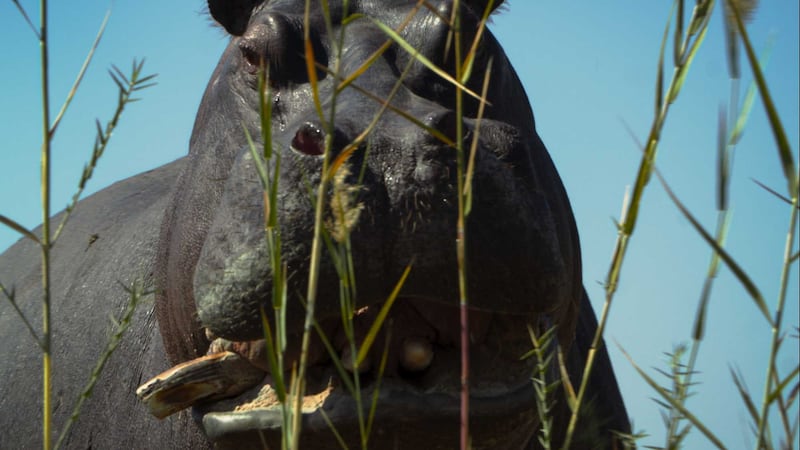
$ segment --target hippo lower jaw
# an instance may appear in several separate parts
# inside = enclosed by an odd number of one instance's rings
[[[450,393],[418,390],[401,380],[390,378],[382,381],[378,389],[377,400],[378,405],[369,436],[370,448],[458,448],[458,441],[460,408],[459,397]],[[537,422],[534,405],[534,392],[531,382],[490,393],[473,392],[470,399],[472,448],[519,449],[526,443],[535,430]],[[200,415],[205,433],[220,448],[263,448],[262,442],[266,442],[269,448],[279,448],[283,424],[283,414],[274,392],[266,382],[255,389],[262,394],[252,404],[238,405],[234,411],[212,411],[236,402],[230,400],[195,408],[195,414]],[[361,389],[362,407],[343,388],[328,386],[318,393],[306,396],[303,403],[301,448],[312,441],[316,449],[342,448],[331,429],[335,428],[338,435],[353,448],[360,442],[359,413],[367,422],[376,384]],[[259,401],[272,404],[260,406]]]
[[[370,448],[457,448],[459,439],[461,350],[458,345],[458,308],[419,299],[399,298],[391,310],[389,338],[379,333],[367,364],[361,368],[359,401],[350,393],[326,350],[317,342],[310,351],[302,418],[302,441],[314,443],[316,449],[322,442],[330,442],[330,448],[341,448],[331,427],[351,446],[360,441],[361,423],[367,424],[373,400],[378,399],[369,439]],[[168,402],[185,402],[170,412],[192,405],[194,414],[209,438],[220,448],[262,447],[262,441],[279,449],[283,424],[283,412],[263,352],[255,351],[258,341],[238,342],[216,339],[209,350],[212,354],[186,364],[193,366],[208,359],[225,361],[226,369],[214,373],[215,381],[209,382],[209,370],[203,366],[190,369],[197,372],[178,380],[178,389],[162,398]],[[528,317],[470,310],[470,411],[473,448],[522,448],[536,429],[535,393],[530,379],[535,361],[520,359],[531,347],[526,325]],[[421,358],[403,355],[404,343],[423,335],[432,358],[423,358],[420,367],[413,366]],[[356,329],[373,320],[375,307],[361,309],[354,320]],[[337,336],[338,317],[319,323],[326,335]],[[385,370],[378,370],[383,349],[388,349]],[[208,391],[198,392],[198,377]],[[331,338],[333,345],[340,349],[343,344]],[[222,385],[216,380],[218,376],[226,379]],[[185,395],[197,397],[186,402]],[[497,432],[508,426],[507,433]],[[164,373],[176,371],[181,365]]]

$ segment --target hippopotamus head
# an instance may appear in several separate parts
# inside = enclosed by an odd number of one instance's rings
[[[305,317],[315,220],[315,192],[323,177],[326,143],[330,142],[329,162],[348,152],[337,183],[346,186],[357,214],[348,243],[356,285],[355,339],[361,338],[407,268],[412,267],[385,324],[385,338],[362,366],[362,392],[381,392],[370,444],[380,448],[453,448],[457,445],[461,362],[457,239],[466,238],[466,287],[470,325],[471,409],[474,448],[520,448],[532,441],[537,419],[530,380],[532,361],[519,359],[531,347],[527,325],[556,324],[562,346],[569,347],[582,290],[577,233],[565,191],[535,127],[533,115],[521,83],[495,38],[480,25],[483,14],[503,1],[471,0],[460,1],[461,41],[453,40],[453,0],[329,0],[326,14],[320,2],[312,0],[307,17],[305,0],[208,0],[210,14],[232,37],[209,83],[196,120],[187,164],[162,225],[157,266],[157,316],[167,353],[175,365],[221,349],[236,351],[257,367],[264,330],[261,310],[272,320],[274,271],[286,269],[287,362],[296,360]],[[303,436],[313,440],[320,436],[337,448],[322,411],[346,439],[358,430],[358,407],[353,396],[338,383],[330,354],[316,337],[309,351],[309,393],[325,396],[304,414]],[[267,407],[231,412],[235,407],[263,396],[264,386],[256,386],[238,398],[195,407],[210,438],[239,444],[259,434],[273,440],[281,415]],[[322,250],[313,317],[339,356],[348,351],[342,328],[340,285],[332,253]],[[265,232],[265,202],[255,160],[280,167],[275,204],[283,268],[271,264]],[[475,142],[471,203],[464,234],[458,234],[457,131],[461,127],[465,150]],[[455,77],[457,52],[466,56],[475,39],[473,70],[457,107],[456,86],[421,61],[420,55]],[[273,157],[268,161],[250,151],[247,138],[269,136]],[[259,89],[264,89],[271,112],[264,123],[259,114]],[[415,52],[391,39],[378,23],[394,30]],[[318,114],[312,78],[316,78],[322,117]],[[485,105],[469,93],[481,93],[486,76]],[[331,224],[330,206],[323,208],[323,223]],[[387,348],[382,376],[375,375]],[[421,349],[422,363],[407,352]],[[306,61],[306,44],[316,60]]]

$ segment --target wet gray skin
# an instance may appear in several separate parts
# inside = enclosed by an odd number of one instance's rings
[[[402,111],[452,140],[456,138],[455,88],[393,43],[337,97],[335,124],[327,129],[316,114],[303,50],[305,0],[235,1],[209,0],[210,16],[230,34],[230,42],[210,80],[197,115],[187,158],[116,185],[81,203],[75,218],[87,228],[103,230],[89,255],[79,235],[64,237],[60,271],[75,294],[64,333],[77,336],[101,318],[93,304],[111,301],[124,304],[114,281],[145,273],[155,289],[155,308],[137,317],[130,339],[109,366],[103,399],[93,403],[98,412],[73,431],[70,443],[81,446],[127,442],[138,448],[246,448],[279,447],[282,425],[263,348],[260,308],[272,309],[272,272],[265,243],[263,193],[243,129],[260,138],[257,86],[260,66],[269,69],[272,146],[281,159],[277,211],[287,278],[288,365],[298,359],[314,222],[311,194],[320,181],[325,138],[330,137],[334,158],[366,129],[396,85],[390,108],[348,159],[346,184],[359,186],[354,201],[363,206],[351,237],[360,311],[355,318],[357,339],[361,339],[409,263],[413,268],[364,365],[355,368],[341,326],[338,277],[325,250],[320,267],[315,319],[351,373],[359,372],[363,399],[379,398],[369,440],[369,448],[458,448],[461,360],[456,249],[456,150],[396,111]],[[478,125],[479,102],[465,94],[462,122],[466,149],[477,135],[471,211],[467,224],[468,286],[470,309],[470,426],[473,449],[537,449],[538,417],[531,378],[534,360],[519,360],[531,347],[527,325],[542,329],[555,325],[572,383],[577,385],[597,322],[582,287],[578,236],[566,192],[536,129],[527,96],[498,43],[487,29],[481,36],[467,89],[480,93],[484,73],[490,73],[486,110]],[[352,0],[346,12],[341,1],[329,1],[332,29],[327,29],[319,2],[312,0],[308,32],[316,60],[322,109],[329,112],[338,81],[356,72],[388,39],[372,19],[394,28],[425,57],[452,74],[454,55],[448,22],[453,1]],[[367,410],[348,391],[327,350],[315,336],[311,345],[301,448],[341,448],[322,415],[326,415],[351,449],[360,447],[359,416]],[[628,420],[606,352],[601,348],[589,385],[589,406],[579,424],[578,448],[612,448],[612,430],[629,431]],[[0,257],[0,280],[35,280],[35,250],[19,245]],[[461,1],[463,42],[472,42],[487,1]],[[0,388],[0,406],[29,411],[2,424],[25,427],[37,413],[4,384]],[[552,412],[556,445],[562,437],[570,412],[559,390]],[[139,396],[177,413],[162,421],[147,416],[147,408],[132,396],[139,385]],[[5,380],[19,380],[36,361],[0,368]],[[19,435],[1,434],[0,447],[28,445]],[[21,296],[36,297],[35,282],[19,283]],[[2,308],[0,330],[19,330]],[[64,354],[88,355],[74,338]],[[88,283],[100,283],[90,294],[79,289]],[[120,424],[112,431],[96,423]],[[344,19],[358,13],[345,29]],[[333,44],[342,35],[341,49]]]

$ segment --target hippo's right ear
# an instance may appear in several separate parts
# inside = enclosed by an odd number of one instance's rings
[[[208,0],[208,5],[209,11],[214,20],[224,27],[226,31],[232,35],[240,36],[245,32],[253,10],[258,5],[264,0]]]

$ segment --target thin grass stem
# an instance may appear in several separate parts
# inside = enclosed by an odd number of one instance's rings
[[[301,426],[302,408],[302,398],[305,391],[305,378],[310,342],[310,335],[314,321],[321,253],[322,240],[323,213],[328,181],[328,169],[333,141],[332,142],[333,132],[332,125],[335,120],[337,92],[334,90],[331,101],[330,114],[327,124],[324,142],[325,146],[319,184],[316,194],[315,214],[312,246],[309,267],[309,276],[306,297],[306,313],[302,338],[300,360],[296,380],[297,384],[293,417],[291,445],[295,449],[299,444],[299,435]],[[334,73],[339,73],[344,32],[344,26],[335,50]],[[306,0],[304,13],[306,24],[310,15],[310,0]],[[323,1],[325,11],[327,11],[327,1]],[[313,64],[313,61],[307,61],[306,64]],[[346,1],[343,9],[347,10]]]
[[[763,397],[758,424],[758,430],[756,448],[760,448],[764,443],[766,426],[770,409],[773,377],[779,347],[781,328],[788,287],[788,282],[791,275],[791,261],[798,215],[798,195],[795,191],[792,201],[789,223],[789,229],[786,240],[780,282],[780,289],[774,319],[772,323],[772,337]]]
[[[466,161],[463,145],[463,92],[461,87],[463,79],[463,60],[461,52],[461,19],[459,2],[455,1],[453,6],[452,23],[455,60],[455,78],[458,84],[455,91],[456,135],[455,144],[457,164],[457,191],[458,213],[456,229],[456,247],[458,271],[461,365],[460,432],[460,450],[467,450],[469,445],[469,353],[469,333],[467,279],[467,265],[466,242],[467,237],[466,220],[465,184],[466,178]]]
[[[51,450],[51,386],[52,382],[51,353],[51,341],[50,276],[50,251],[51,247],[50,224],[50,180],[51,170],[50,157],[51,151],[49,93],[49,59],[48,36],[48,0],[40,0],[40,40],[42,111],[41,183],[42,218],[43,216],[41,246],[40,244],[42,267],[42,318],[43,324],[41,341],[42,345],[43,372],[42,399],[43,417],[42,421],[43,443],[43,449]]]

